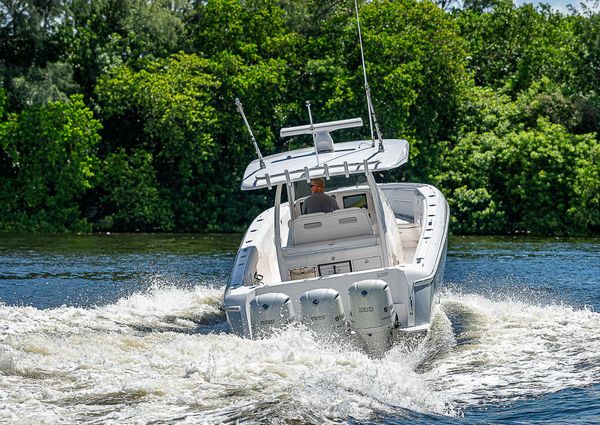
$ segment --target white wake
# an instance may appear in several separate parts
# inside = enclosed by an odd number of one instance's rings
[[[300,421],[318,423],[351,419],[367,420],[379,417],[409,417],[417,413],[456,416],[471,405],[537,396],[567,388],[600,382],[600,314],[559,305],[540,306],[514,301],[493,301],[477,295],[445,294],[428,337],[417,345],[398,344],[381,359],[374,359],[341,342],[325,342],[301,327],[292,327],[264,340],[247,340],[228,333],[221,307],[222,288],[178,289],[162,285],[102,307],[86,309],[67,307],[49,310],[0,305],[0,406],[0,422],[48,424],[97,423],[223,423],[240,419],[262,422]]]

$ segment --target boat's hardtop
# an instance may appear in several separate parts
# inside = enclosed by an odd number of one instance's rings
[[[265,167],[261,168],[259,159],[251,162],[246,169],[241,186],[241,190],[251,190],[270,187],[290,182],[308,180],[312,178],[361,173],[365,173],[365,161],[370,171],[382,171],[396,168],[407,162],[409,150],[409,145],[406,140],[394,139],[383,139],[383,146],[384,150],[380,150],[379,145],[369,140],[364,140],[336,143],[332,151],[316,153],[314,147],[303,148],[271,155],[263,158]]]

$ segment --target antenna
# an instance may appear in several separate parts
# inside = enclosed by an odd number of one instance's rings
[[[365,92],[366,94],[369,117],[369,121],[372,143],[373,148],[375,145],[374,129],[379,143],[379,151],[384,151],[382,136],[379,127],[376,116],[371,99],[370,88],[368,84],[362,39],[358,6],[357,0],[354,0],[355,6],[359,39],[363,72]]]
[[[242,103],[240,102],[239,98],[236,98],[235,101],[236,106],[243,119],[249,133],[259,160],[261,170],[262,169],[266,168],[263,158],[257,143],[250,126],[245,115]]]
[[[319,160],[318,153],[319,153],[317,143],[317,138],[315,133],[314,132],[314,127],[312,115],[311,110],[311,103],[310,101],[306,101],[306,105],[308,113],[310,125],[310,129],[312,133],[312,136],[315,149],[315,153],[317,162],[317,164],[319,164]]]
[[[309,121],[312,128],[313,125],[313,120],[311,110],[311,103],[310,101],[306,101],[306,106],[308,111],[309,119]]]

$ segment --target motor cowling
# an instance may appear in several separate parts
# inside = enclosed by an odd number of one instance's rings
[[[252,336],[256,338],[268,335],[272,331],[280,328],[289,323],[292,319],[294,314],[293,310],[293,306],[289,296],[282,293],[267,293],[269,294],[258,295],[250,301],[250,309]]]
[[[326,335],[333,333],[340,333],[344,331],[346,326],[344,309],[340,294],[336,290],[329,288],[310,290],[302,294],[300,298],[301,314],[301,320],[306,326],[318,333]]]
[[[349,312],[350,324],[353,330],[357,332],[366,345],[368,351],[376,355],[382,354],[390,345],[391,331],[394,325],[396,317],[394,310],[391,292],[388,284],[384,281],[376,279],[370,279],[356,282],[351,285],[348,291],[349,297]]]

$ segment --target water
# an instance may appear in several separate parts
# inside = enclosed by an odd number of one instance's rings
[[[373,359],[343,344],[318,340],[309,331],[296,326],[268,339],[251,341],[230,334],[220,305],[225,284],[240,237],[175,235],[30,236],[0,235],[0,424],[121,424],[284,423],[551,424],[600,424],[600,240],[563,240],[452,238],[446,268],[446,285],[429,336],[419,343],[395,345],[382,359]]]

